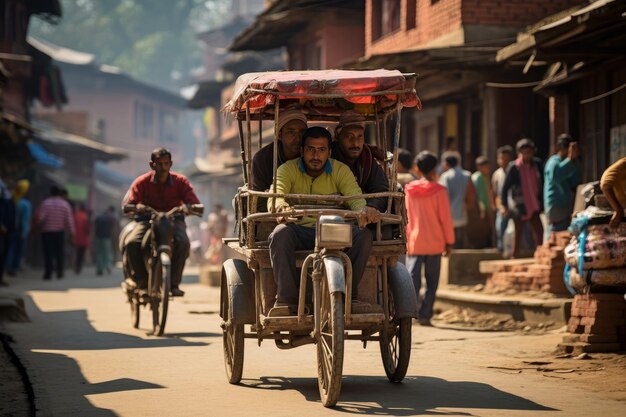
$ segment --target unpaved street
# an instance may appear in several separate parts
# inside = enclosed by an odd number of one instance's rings
[[[45,416],[321,416],[342,413],[390,415],[536,416],[622,416],[626,400],[626,365],[622,357],[615,355],[595,355],[593,360],[555,359],[551,353],[564,334],[523,335],[514,333],[477,332],[414,327],[411,367],[403,384],[389,384],[384,375],[377,344],[369,344],[365,350],[355,341],[347,342],[343,386],[339,403],[335,409],[324,409],[320,404],[317,390],[315,352],[312,345],[288,351],[277,350],[272,341],[265,341],[260,348],[251,340],[246,341],[244,376],[241,386],[228,385],[224,376],[220,319],[217,314],[219,290],[194,283],[184,285],[187,295],[171,304],[165,338],[147,336],[148,310],[143,310],[141,329],[131,329],[129,310],[119,286],[120,276],[91,277],[89,269],[82,277],[46,282],[33,274],[11,282],[10,292],[23,292],[32,323],[7,324],[3,330],[15,338],[13,348],[28,371],[37,401],[38,415]],[[191,275],[185,282],[194,282]]]

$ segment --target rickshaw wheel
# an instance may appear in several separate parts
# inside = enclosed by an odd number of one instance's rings
[[[392,294],[389,292],[389,303],[390,319],[380,331],[380,346],[383,365],[387,376],[390,382],[401,382],[405,376],[407,372],[410,359],[412,320],[410,317],[406,318],[396,318]]]
[[[320,321],[320,331],[317,342],[318,383],[322,404],[326,407],[332,407],[337,403],[341,388],[344,351],[344,307],[343,294],[339,292],[330,293],[324,276],[321,283]]]
[[[159,337],[163,335],[166,323],[168,311],[169,295],[171,284],[171,267],[169,263],[165,264],[161,262],[160,256],[156,256],[154,262],[152,272],[153,278],[152,283],[151,302],[153,321],[153,334]]]
[[[231,323],[229,324],[225,324],[223,332],[223,345],[225,368],[228,381],[232,384],[238,384],[242,378],[244,358],[244,325],[232,323],[230,318],[226,321]],[[224,297],[224,310],[222,311],[228,312],[228,297]]]

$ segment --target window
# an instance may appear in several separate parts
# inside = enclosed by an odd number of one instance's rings
[[[96,130],[95,134],[96,138],[100,140],[102,143],[106,143],[106,122],[105,120],[101,118],[97,120],[96,126]]]
[[[400,0],[383,0],[382,15],[382,31],[383,35],[390,33],[399,29],[400,27]]]
[[[372,40],[375,40],[399,29],[400,29],[400,18],[401,0],[373,0],[372,5]]]
[[[135,102],[134,107],[134,138],[152,138],[154,135],[154,111],[153,106],[138,102]]]
[[[165,110],[159,110],[159,140],[162,142],[175,142],[177,138],[177,119],[175,113]]]
[[[417,19],[416,13],[417,1],[419,0],[406,0],[407,11],[406,16],[406,26],[407,30],[412,29],[416,27],[416,17]]]

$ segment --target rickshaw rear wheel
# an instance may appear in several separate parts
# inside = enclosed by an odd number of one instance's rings
[[[240,262],[235,262],[235,260],[228,260],[223,264],[222,272],[221,310],[224,321],[223,330],[223,347],[225,368],[227,379],[230,384],[238,384],[242,379],[244,360],[244,323],[234,323],[228,290],[227,279],[227,275],[232,274],[244,274],[243,267]]]
[[[226,324],[223,334],[223,344],[225,363],[225,368],[228,381],[232,384],[238,384],[241,380],[243,371],[244,353],[244,324],[231,324]]]
[[[317,342],[318,383],[322,404],[326,407],[333,407],[337,402],[341,389],[344,353],[344,326],[345,322],[343,294],[339,292],[330,293],[324,276],[321,283],[320,296],[320,331]]]
[[[384,325],[380,332],[380,343],[381,355],[384,368],[389,381],[394,383],[401,382],[406,375],[410,359],[411,347],[411,341],[412,321],[411,317],[403,318],[399,318],[395,317],[395,310],[392,295],[390,291],[389,296],[389,305],[390,317],[389,322]]]

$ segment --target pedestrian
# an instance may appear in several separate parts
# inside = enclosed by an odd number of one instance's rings
[[[568,134],[563,133],[557,139],[557,153],[550,157],[544,166],[544,186],[543,190],[544,210],[547,219],[546,240],[552,232],[567,230],[571,221],[576,189],[581,181],[581,171],[579,161],[579,152],[578,143]]]
[[[208,215],[207,227],[210,234],[209,245],[203,256],[211,265],[220,265],[223,263],[225,254],[225,248],[222,239],[226,236],[228,225],[228,214],[221,204],[218,203],[214,205],[213,212]]]
[[[525,138],[518,141],[516,145],[518,155],[517,160],[510,162],[500,198],[507,203],[503,205],[503,214],[513,218],[515,226],[515,237],[511,249],[512,257],[519,257],[525,224],[530,224],[535,246],[529,249],[534,251],[535,247],[541,245],[543,241],[543,227],[540,217],[542,210],[542,177],[541,161],[535,157],[535,146],[532,140]]]
[[[501,199],[502,190],[506,176],[508,165],[513,159],[513,147],[506,145],[497,149],[497,159],[498,169],[492,175],[491,180],[492,188],[494,193],[495,217],[496,244],[498,249],[506,259],[509,255],[507,249],[504,244],[504,237],[510,218],[508,215],[504,215],[503,207],[506,202]]]
[[[73,242],[75,249],[75,267],[74,269],[76,274],[80,274],[82,269],[86,252],[91,242],[91,225],[89,213],[83,203],[79,203],[74,213],[75,232]]]
[[[15,224],[15,206],[11,198],[11,194],[8,188],[0,177],[0,286],[5,286],[6,284],[3,278],[7,255],[10,249],[10,237],[14,230]]]
[[[467,248],[466,226],[468,222],[467,209],[475,204],[475,191],[471,179],[471,172],[462,169],[459,165],[459,159],[456,152],[447,152],[443,154],[442,167],[444,171],[439,179],[439,183],[447,189],[450,202],[454,228],[455,238],[454,249]]]
[[[69,230],[72,241],[75,233],[75,226],[70,204],[63,198],[59,187],[53,185],[50,190],[50,196],[44,200],[38,207],[35,213],[35,223],[41,232],[42,240],[42,247],[44,259],[44,271],[43,280],[51,280],[53,269],[56,269],[56,273],[58,280],[64,277],[65,232]]]
[[[475,159],[476,170],[471,177],[472,183],[476,192],[476,198],[478,213],[476,217],[476,210],[473,211],[475,223],[471,224],[473,231],[470,241],[473,248],[480,249],[492,247],[492,239],[494,219],[493,208],[494,199],[490,179],[490,164],[487,158],[483,156],[480,156]],[[468,229],[468,236],[470,235]]]
[[[22,179],[18,181],[12,197],[16,212],[16,216],[15,229],[10,238],[10,244],[6,262],[7,274],[13,277],[20,269],[25,247],[30,230],[32,214],[32,206],[30,202],[25,196],[29,190],[30,184],[27,179]]]
[[[407,149],[398,149],[397,182],[403,187],[410,182],[418,178],[416,174],[412,171],[413,165],[413,159],[411,154]]]
[[[415,162],[422,178],[411,182],[406,187],[406,203],[408,224],[406,229],[407,243],[407,267],[411,274],[418,300],[419,300],[422,276],[421,269],[424,264],[425,293],[418,311],[418,320],[421,325],[430,326],[439,279],[441,262],[441,257],[449,254],[455,239],[450,201],[445,187],[437,183],[437,156],[427,151],[422,151],[417,156]]]
[[[105,272],[110,275],[112,263],[112,253],[113,237],[117,235],[117,227],[115,215],[115,208],[110,206],[95,218],[94,225],[94,255],[96,267],[96,274],[101,275]]]
[[[626,206],[626,157],[622,157],[605,170],[601,178],[601,188],[613,211],[611,219],[609,223],[610,227],[615,228],[619,226],[623,219]]]

